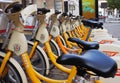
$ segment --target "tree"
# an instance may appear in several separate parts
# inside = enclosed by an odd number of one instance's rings
[[[108,7],[112,9],[116,9],[114,8],[120,9],[120,0],[107,0],[108,4]]]
[[[120,13],[120,0],[107,0],[108,4],[108,6],[109,8],[115,10],[113,9],[117,8],[119,15]]]

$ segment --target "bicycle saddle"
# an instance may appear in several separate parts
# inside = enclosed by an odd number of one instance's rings
[[[97,50],[89,50],[87,51],[79,56],[80,55],[70,54],[65,54],[59,57],[58,56],[57,62],[64,65],[73,65],[77,67],[78,70],[78,68],[82,69],[86,69],[86,71],[92,71],[92,72],[96,74],[94,75],[105,77],[105,78],[110,77],[114,77],[117,70],[117,65],[115,61],[103,53]],[[80,73],[82,72],[77,72]]]
[[[102,25],[104,24],[101,22],[90,20],[82,20],[82,23],[86,26],[91,26],[89,27],[93,29],[98,28],[96,29],[100,28],[103,29]]]
[[[37,11],[38,14],[45,14],[49,12],[50,12],[50,10],[45,8],[38,8]]]
[[[69,41],[77,43],[79,47],[83,49],[84,50],[97,49],[99,48],[99,43],[94,41],[95,42],[89,42],[81,40],[78,38],[68,38]]]
[[[23,9],[23,5],[18,3],[19,2],[14,2],[16,3],[13,3],[9,5],[5,8],[5,13],[10,13],[8,12],[13,13],[14,13],[18,12]]]

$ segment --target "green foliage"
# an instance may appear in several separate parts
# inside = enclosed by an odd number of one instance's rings
[[[114,8],[120,9],[120,0],[107,0],[108,4],[108,7],[111,9],[116,9]]]

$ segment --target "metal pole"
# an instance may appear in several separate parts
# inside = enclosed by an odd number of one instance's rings
[[[105,7],[104,9],[104,23],[105,21]]]
[[[98,0],[95,0],[95,6],[96,14],[96,18],[99,18],[98,15],[98,10],[99,12],[98,5]],[[98,20],[99,20],[100,19],[98,19]]]
[[[79,15],[83,16],[82,15],[82,0],[79,0]]]

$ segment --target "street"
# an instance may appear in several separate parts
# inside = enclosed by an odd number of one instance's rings
[[[114,23],[116,22],[112,23],[104,23],[103,27],[104,25],[104,29],[105,27],[107,29],[109,33],[113,35],[113,37],[118,38],[120,39],[120,23]]]

